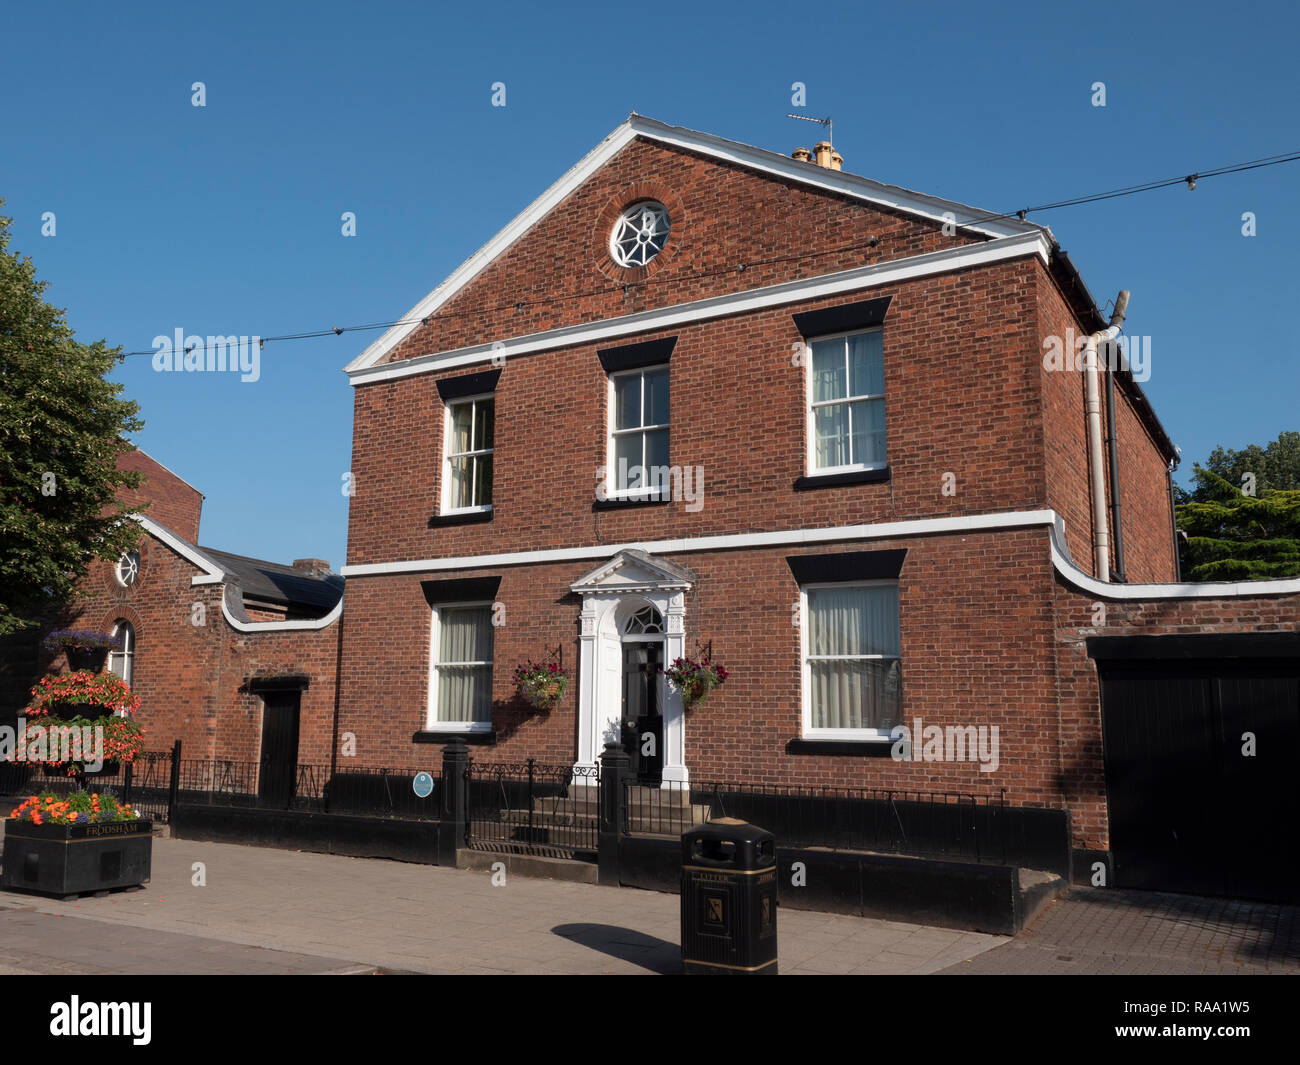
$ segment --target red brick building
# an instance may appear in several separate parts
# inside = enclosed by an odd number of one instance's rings
[[[1094,397],[1103,436],[1090,440],[1088,375],[1044,358],[1055,341],[1098,333],[1108,324],[1049,229],[847,174],[829,145],[784,156],[633,115],[347,368],[355,391],[354,450],[338,723],[366,764],[434,764],[441,744],[461,736],[486,760],[594,764],[607,740],[653,738],[637,768],[643,783],[717,781],[1005,792],[1012,804],[1068,809],[1077,850],[1109,849],[1098,674],[1084,637],[1297,629],[1298,581],[1246,587],[1178,585],[1169,477],[1176,452],[1124,362],[1103,365]],[[892,729],[921,725],[998,730],[997,759],[891,759]],[[689,713],[656,667],[708,649],[732,676]],[[512,668],[528,659],[559,659],[574,677],[565,699],[545,714],[515,696]]]
[[[165,750],[181,738],[185,757],[323,764],[331,762],[336,674],[343,582],[322,560],[304,559],[287,566],[198,546],[202,494],[141,450],[124,454],[120,465],[145,475],[140,488],[126,493],[128,503],[149,504],[136,516],[144,531],[140,547],[115,564],[95,563],[72,602],[55,624],[116,634],[123,649],[110,655],[106,667],[124,677],[143,700],[137,719],[145,729],[147,750]],[[33,665],[40,669],[63,667],[45,656]]]

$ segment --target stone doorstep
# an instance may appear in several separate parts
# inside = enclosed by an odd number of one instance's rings
[[[506,873],[526,877],[592,884],[598,884],[598,867],[593,863],[525,854],[459,849],[456,853],[456,865],[458,869],[481,872],[490,872],[494,864],[501,862],[505,864]]]

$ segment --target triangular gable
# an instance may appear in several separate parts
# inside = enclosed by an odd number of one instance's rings
[[[571,591],[581,594],[684,590],[692,587],[693,575],[683,567],[635,549],[627,549],[617,553],[614,557],[569,586]]]
[[[207,555],[200,549],[164,526],[141,514],[131,514],[131,518],[141,525],[145,532],[152,536],[202,572],[191,578],[191,585],[215,584],[224,582],[227,577],[226,572],[218,562]]]
[[[422,325],[422,321],[437,312],[636,137],[682,151],[694,152],[784,180],[941,225],[955,218],[964,223],[961,229],[993,239],[1048,231],[1043,227],[1015,219],[998,218],[974,224],[964,221],[988,213],[962,204],[788,158],[783,155],[709,134],[668,125],[634,113],[410,311],[345,368],[350,374],[377,365]]]

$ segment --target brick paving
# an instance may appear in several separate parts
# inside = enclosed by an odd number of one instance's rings
[[[493,886],[491,873],[224,844],[155,839],[152,882],[143,890],[65,901],[0,892],[0,968],[26,972],[111,971],[125,973],[238,971],[247,973],[369,971],[475,974],[502,973],[556,974],[679,973],[679,897],[661,893],[510,876],[504,886]],[[1004,941],[1002,937],[896,922],[782,909],[779,928],[781,972],[793,974],[933,973]],[[194,862],[202,862],[207,886],[192,886]]]
[[[1155,974],[1300,974],[1300,907],[1161,893],[1118,890],[1074,889],[1067,898],[1055,901],[1015,938],[944,971],[957,974],[1097,974],[1120,975]]]

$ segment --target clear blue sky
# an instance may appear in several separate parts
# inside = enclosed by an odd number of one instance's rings
[[[1114,11],[1082,4],[690,4],[380,3],[6,5],[0,192],[14,223],[12,247],[30,255],[81,339],[147,350],[156,334],[274,334],[397,319],[632,111],[782,152],[815,140],[818,128],[786,119],[793,81],[807,83],[807,114],[831,114],[846,170],[991,209],[1008,210],[1300,148],[1300,87],[1294,51],[1300,30],[1296,5],[1138,4]],[[1189,468],[1217,444],[1239,447],[1300,427],[1295,249],[1300,239],[1300,164],[1292,164],[1030,217],[1051,226],[1100,302],[1124,286],[1134,292],[1127,332],[1153,338],[1149,396]],[[308,555],[343,563],[347,506],[339,486],[350,461],[352,392],[341,370],[377,333],[266,345],[257,384],[209,374],[155,374],[146,355],[130,359],[118,374],[147,424],[136,442],[205,493],[203,543],[281,561]],[[342,212],[356,211],[358,236],[340,236]],[[1256,212],[1258,236],[1242,237],[1242,212]],[[206,108],[191,107],[192,82],[206,83]],[[507,107],[492,108],[490,86],[506,84]],[[1107,107],[1090,105],[1095,81],[1106,83]],[[41,215],[55,212],[57,236],[41,236]]]

